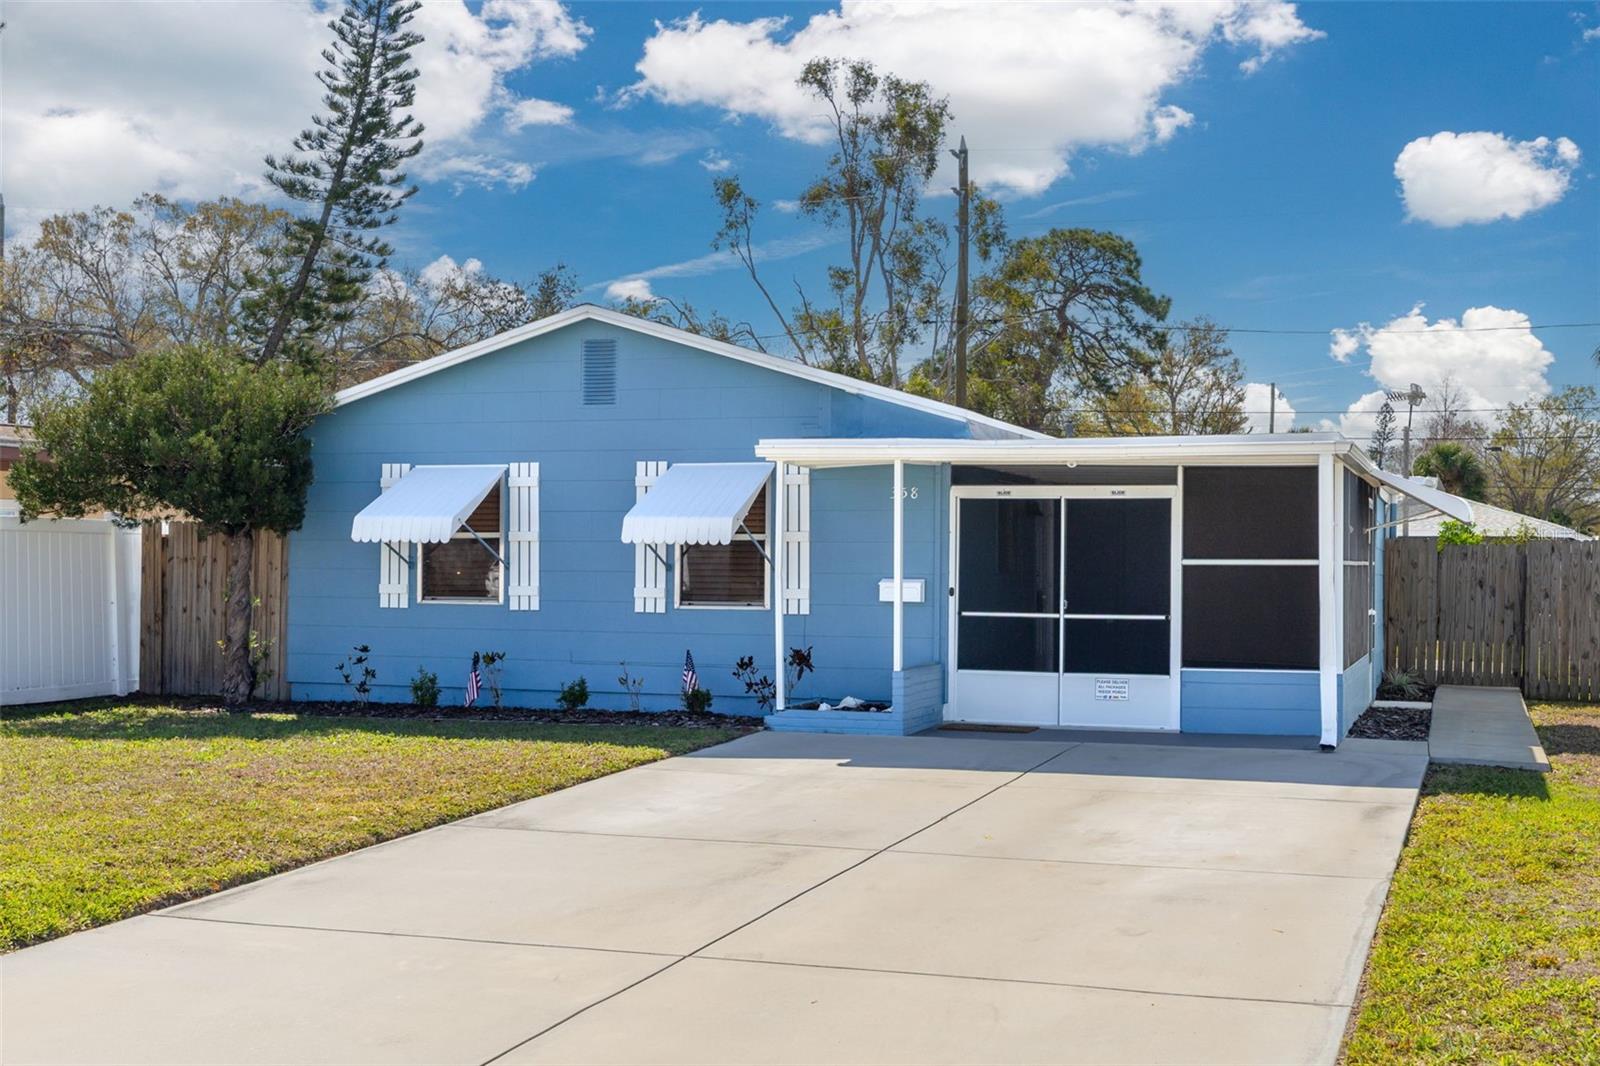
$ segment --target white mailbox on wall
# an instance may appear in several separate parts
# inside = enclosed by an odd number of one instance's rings
[[[925,599],[925,580],[920,578],[907,578],[902,581],[903,603],[922,603]],[[894,582],[892,578],[880,579],[879,586],[879,602],[893,602],[894,596]]]

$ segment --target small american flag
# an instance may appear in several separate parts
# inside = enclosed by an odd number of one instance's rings
[[[464,706],[469,708],[474,705],[479,695],[481,686],[480,661],[480,654],[475,652],[472,657],[471,667],[467,683]]]
[[[684,692],[692,692],[700,688],[692,653],[686,650],[685,662],[682,674],[682,687]]]

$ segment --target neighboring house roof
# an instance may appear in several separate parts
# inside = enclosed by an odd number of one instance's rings
[[[885,401],[933,415],[967,423],[978,437],[997,438],[1054,439],[1044,434],[951,405],[803,364],[797,361],[721,342],[676,328],[587,303],[500,334],[477,343],[418,362],[336,392],[334,405],[341,406],[507,347],[583,321],[597,321],[769,369],[849,393]]]
[[[1522,527],[1530,528],[1535,539],[1552,539],[1590,540],[1595,539],[1569,527],[1474,500],[1471,505],[1473,515],[1472,526],[1487,537],[1504,537],[1520,535]],[[1403,506],[1402,515],[1405,524],[1395,526],[1392,531],[1395,536],[1438,537],[1441,525],[1448,518],[1432,511],[1420,514],[1422,507],[1408,503]],[[1407,512],[1418,517],[1407,517]]]

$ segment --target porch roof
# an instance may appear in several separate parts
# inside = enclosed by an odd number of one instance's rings
[[[814,468],[882,465],[898,461],[915,464],[1050,465],[1056,464],[1167,465],[1311,465],[1324,453],[1336,456],[1365,478],[1455,519],[1471,522],[1473,512],[1466,501],[1411,479],[1381,470],[1353,441],[1336,432],[1317,433],[1000,440],[912,438],[787,438],[759,440],[754,453],[764,459]]]

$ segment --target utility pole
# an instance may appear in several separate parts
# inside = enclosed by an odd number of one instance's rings
[[[968,290],[969,262],[969,213],[970,187],[968,175],[968,149],[963,135],[958,149],[950,153],[958,160],[958,187],[955,191],[958,196],[958,256],[956,301],[954,323],[955,361],[954,402],[957,407],[967,406],[967,350],[969,326],[969,294]]]
[[[1275,383],[1269,383],[1269,435],[1275,433],[1275,414],[1277,390]]]
[[[1403,430],[1403,463],[1402,476],[1410,477],[1412,473],[1412,422],[1416,407],[1428,397],[1419,384],[1412,382],[1407,391],[1390,390],[1386,392],[1386,398],[1392,402],[1406,401],[1407,405],[1407,420]],[[1402,535],[1409,535],[1409,519],[1402,521]],[[1403,509],[1406,505],[1403,500],[1401,505]]]

